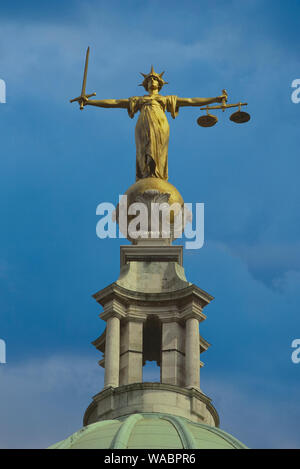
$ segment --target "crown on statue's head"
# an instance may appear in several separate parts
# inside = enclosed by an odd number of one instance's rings
[[[159,74],[154,71],[154,69],[153,65],[151,65],[151,69],[149,74],[145,74],[141,72],[140,73],[144,78],[143,82],[138,86],[143,86],[147,91],[147,82],[150,77],[153,77],[158,81],[159,85],[159,91],[165,84],[169,84],[168,83],[167,81],[166,83],[162,77],[165,72],[163,72]]]

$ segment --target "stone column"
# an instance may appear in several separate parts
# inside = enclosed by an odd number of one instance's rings
[[[143,355],[143,321],[129,320],[122,324],[121,333],[120,360],[120,385],[124,385],[134,383],[140,383],[143,381],[142,377]]]
[[[199,328],[199,323],[197,319],[193,317],[191,317],[186,320],[186,332],[185,341],[186,355],[185,359],[186,381],[186,387],[200,389],[200,363]]]
[[[161,372],[161,383],[167,384],[171,384],[179,386],[184,386],[185,382],[184,375],[184,329],[179,323],[174,321],[175,322],[164,322],[162,325],[162,349]]]
[[[120,357],[120,318],[116,316],[112,316],[107,319],[106,333],[105,354],[105,381],[104,386],[105,388],[112,387],[119,387],[119,379]]]

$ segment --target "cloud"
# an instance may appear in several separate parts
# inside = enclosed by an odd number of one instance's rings
[[[113,15],[111,9],[90,1],[84,8],[79,4],[73,9],[71,18],[66,17],[58,22],[56,17],[33,19],[15,16],[14,18],[3,16],[0,22],[0,38],[3,45],[0,51],[1,63],[1,72],[7,83],[9,96],[12,87],[16,95],[41,96],[46,100],[60,99],[68,86],[68,93],[80,89],[85,49],[91,44],[91,59],[88,85],[96,84],[102,96],[104,87],[107,94],[116,89],[121,93],[130,85],[136,87],[140,68],[148,68],[153,61],[160,67],[171,69],[176,75],[184,73],[184,69],[191,67],[201,70],[207,66],[211,67],[222,76],[240,75],[250,74],[253,85],[244,83],[245,88],[255,86],[254,75],[260,75],[261,79],[270,80],[266,73],[263,79],[262,72],[270,71],[279,66],[283,59],[293,64],[294,56],[292,50],[287,57],[286,48],[266,32],[256,36],[252,34],[252,27],[247,17],[242,15],[238,24],[229,7],[207,8],[205,12],[208,19],[199,30],[198,22],[191,12],[184,10],[191,26],[190,39],[186,40],[182,28],[181,7],[175,7],[173,12],[165,5],[160,5],[160,14],[145,5],[142,9],[126,11],[122,8],[115,9]],[[254,11],[254,6],[247,2],[244,10]],[[164,19],[168,13],[168,22]],[[193,8],[198,10],[196,3]],[[220,79],[212,78],[213,82]]]
[[[8,207],[3,216],[2,245],[7,247],[7,264],[0,264],[2,320],[0,332],[8,342],[8,364],[0,368],[1,447],[45,447],[81,428],[83,411],[103,383],[103,374],[95,359],[80,356],[81,344],[93,337],[99,310],[86,299],[91,292],[115,279],[119,262],[117,245],[110,241],[99,244],[95,236],[95,206],[106,197],[113,197],[134,178],[133,122],[116,112],[94,113],[76,113],[67,101],[80,91],[86,45],[92,46],[87,90],[97,92],[99,97],[120,97],[140,93],[138,71],[147,71],[152,61],[158,70],[165,69],[170,93],[194,95],[214,93],[226,85],[235,100],[247,95],[253,115],[248,127],[235,127],[225,120],[210,133],[202,132],[181,110],[177,121],[171,123],[170,166],[172,181],[190,201],[205,201],[208,244],[198,253],[185,252],[187,278],[217,297],[207,309],[208,318],[202,331],[213,344],[204,360],[219,379],[211,384],[212,398],[224,387],[224,399],[239,404],[226,407],[219,401],[225,427],[252,447],[260,445],[279,446],[295,445],[294,431],[298,405],[295,397],[287,404],[286,397],[299,381],[299,368],[290,364],[290,344],[299,329],[299,225],[297,221],[299,177],[298,139],[299,109],[290,101],[290,84],[299,70],[299,57],[283,21],[274,22],[272,31],[273,8],[271,2],[246,1],[242,2],[193,2],[189,9],[182,3],[145,2],[133,11],[123,3],[111,2],[106,8],[95,1],[71,9],[67,16],[0,16],[0,54],[1,76],[7,83],[7,104],[3,106],[2,153],[2,191]],[[13,364],[10,357],[74,347],[74,355],[65,355]],[[241,381],[246,373],[258,384],[251,394]],[[251,433],[262,420],[265,433],[256,438]],[[280,391],[275,406],[269,402],[276,386]],[[270,381],[270,391],[262,385],[262,376]],[[280,412],[284,426],[276,425],[276,416]],[[231,381],[242,370],[239,380]],[[205,386],[206,366],[203,372]]]
[[[82,427],[82,417],[85,409],[91,401],[91,396],[100,391],[103,385],[103,371],[94,361],[92,357],[75,355],[56,355],[48,358],[32,360],[15,365],[8,364],[0,367],[0,378],[1,382],[0,393],[0,448],[45,448],[65,438]],[[211,372],[203,381],[204,391],[211,397],[221,417],[221,428],[231,433],[251,448],[299,448],[298,427],[299,409],[296,405],[298,397],[296,392],[291,391],[288,397],[279,398],[272,388],[272,384],[246,380],[236,381],[233,375],[215,378]],[[143,380],[152,380],[156,378],[155,369],[148,366]],[[262,397],[258,392],[262,385],[267,388],[268,393]]]
[[[246,263],[252,276],[264,282],[269,286],[276,288],[281,284],[281,278],[286,276],[291,271],[300,272],[300,242],[280,242],[276,243],[272,242],[259,242],[246,244],[232,242],[227,244],[227,248],[234,256],[238,256],[242,261]]]
[[[84,410],[89,404],[92,396],[101,390],[103,383],[103,371],[92,358],[68,355],[57,355],[46,358],[30,360],[16,365],[9,362],[5,365],[0,365],[0,412],[1,416],[0,427],[0,448],[46,448],[51,444],[64,438],[81,428]]]
[[[244,380],[235,380],[233,376],[214,378],[211,372],[205,381],[205,392],[213,398],[213,402],[220,414],[221,428],[230,433],[252,449],[258,448],[263,449],[300,449],[298,423],[300,416],[300,409],[298,405],[298,393],[296,389],[290,389],[290,393],[284,393],[284,389],[274,390],[273,384],[267,381],[252,380],[248,378]],[[265,393],[263,397],[258,390],[265,387]]]

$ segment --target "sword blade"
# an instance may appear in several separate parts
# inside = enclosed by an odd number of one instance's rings
[[[86,85],[87,75],[88,67],[89,57],[90,47],[87,48],[86,56],[84,72],[83,78],[83,82],[82,87],[81,96],[83,96],[85,95]]]

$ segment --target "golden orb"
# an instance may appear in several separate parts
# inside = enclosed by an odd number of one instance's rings
[[[178,190],[171,184],[165,180],[153,177],[140,179],[135,183],[126,191],[123,197],[127,196],[127,216],[129,221],[135,217],[132,215],[128,215],[128,210],[131,205],[137,202],[147,200],[147,195],[149,203],[162,203],[159,201],[160,195],[167,196],[163,202],[167,202],[171,206],[174,204],[178,204],[171,208],[170,213],[170,223],[174,224],[174,219],[178,212],[182,210],[184,205],[184,202],[182,197]],[[119,212],[120,204],[122,204],[122,198],[117,207],[115,214],[115,219],[119,224]],[[127,237],[127,233],[123,233],[126,237]]]
[[[160,192],[162,194],[170,194],[168,202],[170,206],[174,203],[178,203],[183,207],[184,202],[182,197],[178,190],[170,183],[165,180],[158,178],[152,177],[146,178],[140,179],[135,183],[127,190],[125,194],[128,198],[128,205],[129,205],[135,202],[138,195],[141,195],[147,191],[151,191],[151,190]]]

